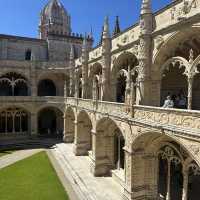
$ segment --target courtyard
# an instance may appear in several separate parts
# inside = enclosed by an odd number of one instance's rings
[[[35,154],[27,158],[17,162],[0,170],[0,199],[7,200],[19,200],[23,199],[30,200],[52,200],[56,199],[63,200],[69,200],[64,188],[58,178],[55,171],[50,162],[47,155],[44,151]]]

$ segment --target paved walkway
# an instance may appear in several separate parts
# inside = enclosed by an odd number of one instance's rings
[[[56,145],[54,149],[49,150],[49,152],[54,158],[54,162],[56,161],[60,166],[63,172],[63,174],[70,184],[73,189],[76,193],[80,200],[121,200],[121,195],[122,193],[120,185],[114,181],[112,177],[94,177],[90,172],[90,166],[89,159],[87,156],[83,156],[77,157],[73,154],[73,145],[71,144],[63,144],[65,143]]]
[[[35,154],[39,152],[45,150],[43,149],[35,149],[31,150],[17,150],[17,151],[7,155],[0,157],[0,169],[1,169],[15,163],[16,162],[22,160]]]

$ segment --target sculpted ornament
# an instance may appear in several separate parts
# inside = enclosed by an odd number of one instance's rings
[[[126,35],[122,37],[121,42],[125,44],[126,43],[127,43],[129,39],[130,38]]]
[[[183,0],[182,6],[178,9],[175,7],[172,8],[171,13],[171,19],[174,20],[180,20],[178,21],[185,19],[187,14],[189,14],[191,12],[192,8],[196,8],[197,6],[197,0]]]
[[[138,45],[134,45],[133,50],[132,48],[132,52],[134,55],[138,55],[138,51],[139,47]]]
[[[164,40],[162,35],[160,35],[156,37],[155,40],[155,47],[158,51],[159,49],[164,42]]]
[[[190,148],[195,155],[198,155],[200,152],[200,147],[197,145],[191,145]]]

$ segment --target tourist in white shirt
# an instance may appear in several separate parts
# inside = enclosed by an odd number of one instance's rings
[[[164,103],[163,108],[173,108],[174,107],[174,103],[170,96],[167,96],[167,97]]]

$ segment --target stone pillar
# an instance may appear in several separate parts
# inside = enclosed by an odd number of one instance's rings
[[[82,121],[75,121],[75,131],[74,146],[74,152],[76,156],[79,156],[88,155],[88,142],[86,142],[84,137],[83,137],[81,133],[82,129],[84,132],[84,122]]]
[[[68,94],[68,87],[67,82],[68,84],[67,77],[65,75],[64,84],[64,97],[67,98]]]
[[[38,123],[37,114],[35,113],[31,113],[31,118],[30,122],[31,120],[30,127],[31,135],[32,137],[36,137],[38,132]]]
[[[88,95],[87,93],[88,91],[88,64],[89,56],[88,49],[88,45],[86,35],[83,42],[82,53],[82,98],[87,99]]]
[[[170,193],[171,195],[171,162],[168,158],[168,168],[167,183],[167,191],[166,200],[170,200],[171,198]]]
[[[98,144],[103,144],[103,142],[102,140],[104,139],[103,136],[100,135],[104,133],[100,131],[99,130],[97,135],[96,131],[93,130],[91,131],[92,135],[92,156],[90,156],[90,160],[91,162],[90,166],[90,170],[93,175],[97,177],[104,176],[108,175],[110,170],[109,166],[109,162],[105,154],[105,149],[104,145],[100,145]]]
[[[194,78],[190,76],[188,78],[188,109],[191,110],[192,108],[192,94],[193,90],[192,92],[193,88],[193,80]]]
[[[189,173],[188,175],[188,170],[183,170],[183,187],[182,196],[182,200],[188,200],[188,179]]]
[[[101,100],[104,101],[110,101],[110,90],[109,92],[110,86],[110,76],[111,58],[111,52],[112,46],[110,33],[109,26],[109,20],[107,16],[104,23],[104,24],[102,36],[102,60],[103,64],[102,71],[102,89]]]
[[[63,141],[66,143],[73,143],[74,139],[73,125],[74,121],[72,121],[70,117],[65,114],[64,117],[64,126]]]
[[[140,38],[139,52],[138,59],[139,63],[138,74],[138,85],[139,87],[137,92],[140,94],[140,98],[137,101],[138,104],[145,105],[149,105],[150,93],[151,85],[151,69],[152,59],[151,61],[152,55],[152,36],[151,36],[153,29],[153,15],[151,7],[151,0],[143,0],[142,3],[140,18],[140,34],[139,38]]]
[[[31,67],[31,86],[30,84],[31,91],[31,95],[32,97],[36,97],[37,95],[37,83],[36,68],[36,63],[34,62],[32,62]]]
[[[75,73],[75,86],[74,97],[77,98],[79,97],[79,75],[77,70]]]
[[[143,157],[145,161],[145,169],[146,167],[145,174],[145,185],[147,185],[146,193],[147,199],[155,199],[157,198],[158,190],[158,160],[158,156],[153,154],[148,154]]]
[[[125,167],[125,185],[123,195],[123,199],[126,200],[132,200],[133,198],[133,175],[134,171],[133,166],[133,156],[132,152],[125,147],[124,149],[125,151],[125,164],[126,162]]]

